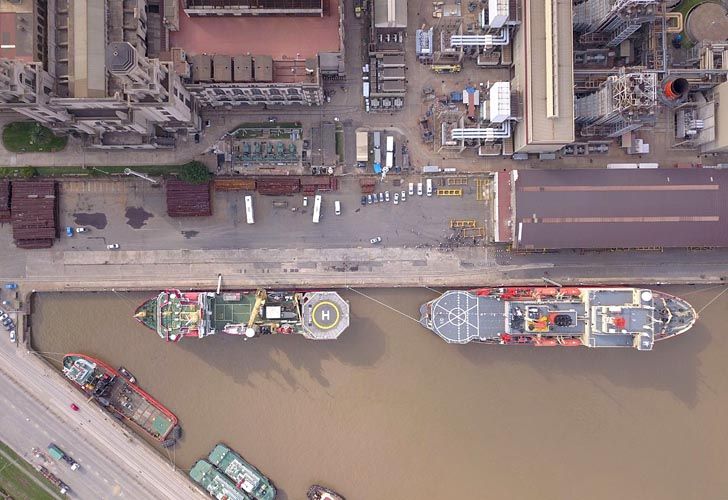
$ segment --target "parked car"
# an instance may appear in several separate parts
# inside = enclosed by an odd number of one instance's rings
[[[406,201],[406,193],[403,189],[401,192],[401,201],[404,202]]]
[[[66,226],[66,234],[68,237],[72,237],[74,235],[74,231],[72,227],[68,226],[67,228]]]
[[[10,330],[9,334],[11,342],[16,342],[17,338],[16,336],[16,332],[13,328],[13,330]]]
[[[77,227],[76,230],[77,233],[81,233],[86,232],[89,230],[85,227]]]
[[[389,202],[390,200],[390,195],[389,191],[385,191],[385,194],[384,192],[386,202]]]
[[[381,242],[382,240],[381,236],[378,236],[371,239],[370,238],[370,243],[372,244],[376,244]]]
[[[339,216],[340,214],[341,216],[341,204],[339,200],[335,200],[334,205],[335,211],[335,215]]]
[[[399,203],[399,193],[394,192],[394,199],[393,201],[394,205],[398,205]]]
[[[408,192],[410,196],[413,196],[414,194],[414,183],[410,182],[409,185],[409,190]]]
[[[3,312],[4,313],[0,314],[0,321],[4,321],[10,317],[5,313]]]
[[[372,204],[373,202],[373,198],[372,194],[368,194],[366,197],[367,202],[368,204]]]
[[[367,201],[367,197],[366,196],[362,196],[361,199],[361,204],[362,206],[366,205]]]
[[[17,284],[15,283],[6,283],[4,286],[4,288],[9,290],[13,290],[17,289]]]
[[[9,318],[9,317],[3,320],[2,319],[2,323],[6,328],[6,329],[11,327],[12,324],[14,327],[14,324],[11,318]]]
[[[307,207],[308,205],[308,198],[309,197],[305,196],[303,198],[303,207]]]
[[[70,406],[73,411],[79,411],[79,406],[74,403],[73,402]]]
[[[111,244],[107,244],[107,249],[111,250],[115,250],[120,248],[120,246],[118,243],[115,243]]]
[[[423,194],[423,186],[422,182],[419,182],[417,185],[417,194],[418,196],[422,196]]]
[[[384,193],[380,192],[378,195],[378,201],[380,202],[384,202]]]

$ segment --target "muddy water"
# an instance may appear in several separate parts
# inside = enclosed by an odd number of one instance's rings
[[[33,324],[36,348],[54,359],[69,351],[85,352],[130,369],[145,388],[178,415],[186,433],[173,458],[180,467],[188,468],[221,440],[229,444],[272,478],[286,499],[301,499],[308,485],[318,481],[336,488],[350,499],[571,499],[651,499],[724,498],[728,488],[725,461],[728,445],[728,336],[725,330],[728,295],[725,288],[668,287],[664,290],[689,299],[702,312],[700,321],[690,333],[657,345],[652,353],[617,350],[510,348],[447,345],[405,315],[416,316],[419,304],[437,295],[427,289],[369,290],[365,294],[406,314],[400,314],[352,291],[344,294],[351,303],[352,326],[339,341],[321,344],[291,337],[265,338],[243,343],[237,338],[220,335],[203,340],[186,339],[177,345],[166,344],[131,318],[134,307],[149,294],[82,294],[40,295],[36,301]]]

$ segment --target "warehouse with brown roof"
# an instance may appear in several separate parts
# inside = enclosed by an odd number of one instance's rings
[[[708,169],[571,169],[567,170],[515,170],[510,173],[510,179],[499,177],[495,195],[499,209],[494,211],[494,223],[499,229],[500,241],[524,250],[577,248],[582,249],[667,247],[728,247],[728,171]]]

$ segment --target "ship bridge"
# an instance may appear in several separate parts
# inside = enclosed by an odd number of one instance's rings
[[[306,338],[314,340],[327,340],[336,339],[349,325],[349,305],[337,292],[322,291],[305,293],[301,303],[303,326],[303,334]]]

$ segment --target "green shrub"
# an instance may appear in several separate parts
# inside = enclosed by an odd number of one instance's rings
[[[197,161],[193,161],[186,164],[181,167],[179,175],[180,179],[191,184],[202,184],[207,182],[211,179],[211,174],[207,167],[202,163]]]

